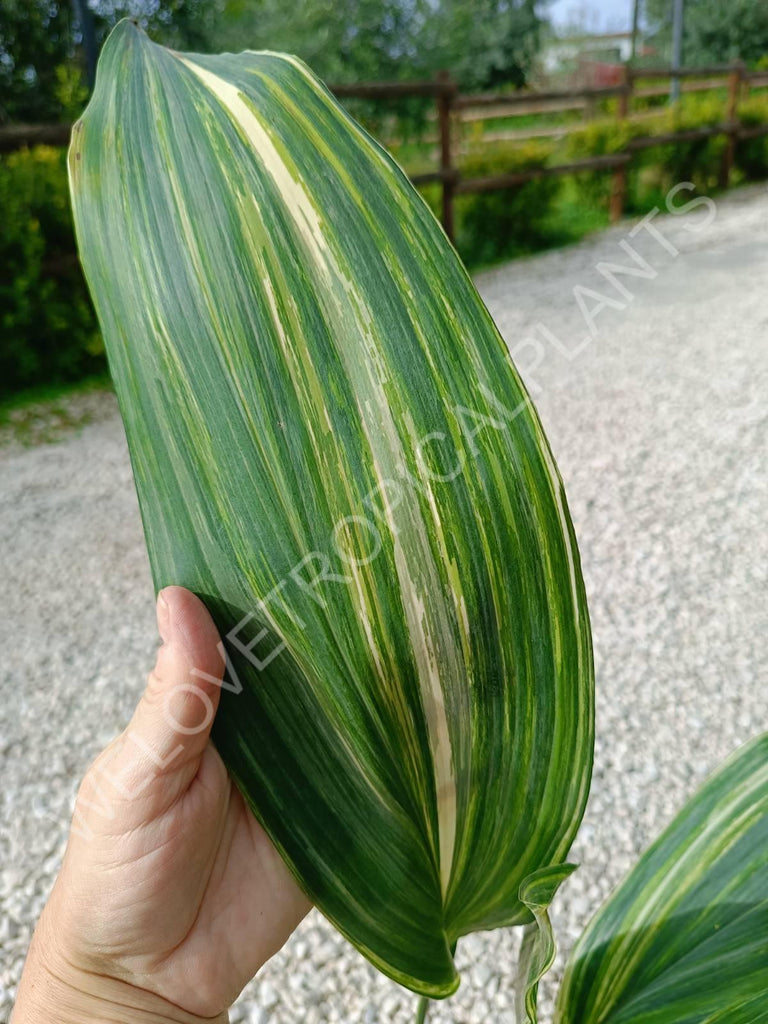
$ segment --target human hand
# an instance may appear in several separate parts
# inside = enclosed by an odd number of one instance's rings
[[[61,871],[37,927],[23,973],[11,1024],[45,1021],[57,1024],[160,1021],[195,1024],[200,1018],[224,1022],[230,1006],[249,979],[282,945],[311,906],[233,784],[208,735],[221,690],[205,676],[220,680],[224,667],[216,627],[201,601],[182,587],[167,587],[158,598],[158,626],[164,642],[140,702],[127,729],[102,752],[86,774],[78,794],[73,825]]]

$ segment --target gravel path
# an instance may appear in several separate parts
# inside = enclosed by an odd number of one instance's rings
[[[766,728],[768,609],[766,511],[768,495],[768,246],[768,193],[751,187],[720,200],[713,224],[704,208],[654,220],[668,244],[628,222],[579,245],[483,273],[477,281],[534,393],[565,480],[582,553],[594,627],[598,693],[596,772],[589,808],[572,857],[583,865],[558,896],[553,918],[564,954],[596,906],[709,771],[743,740]],[[140,693],[156,644],[151,584],[122,429],[110,396],[103,396],[100,416],[55,444],[0,448],[0,576],[3,580],[0,685],[0,758],[3,774],[0,844],[0,1021],[7,1018],[32,928],[59,865],[75,784],[95,753],[123,726]],[[246,990],[232,1014],[233,1022],[410,1022],[415,999],[373,970],[314,912],[283,951]],[[516,948],[513,932],[472,935],[458,946],[464,984],[451,1002],[434,1008],[429,1024],[511,1023],[511,978]],[[645,278],[619,277],[632,299],[606,283],[596,268],[599,261],[631,263],[622,239],[646,258]],[[614,304],[594,315],[595,337],[589,333],[577,296],[593,311],[600,300],[582,288],[604,293]],[[543,987],[543,1020],[549,1021],[557,968]]]

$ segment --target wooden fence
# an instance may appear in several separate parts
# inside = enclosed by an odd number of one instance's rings
[[[436,105],[439,163],[435,170],[410,176],[414,185],[440,184],[442,189],[441,220],[448,237],[454,239],[454,200],[457,195],[507,189],[544,177],[573,174],[588,171],[607,171],[613,175],[609,215],[614,222],[622,216],[627,194],[627,170],[634,154],[649,147],[693,141],[723,135],[728,139],[720,170],[720,187],[727,187],[738,141],[768,134],[768,123],[744,128],[738,121],[738,102],[740,95],[752,86],[768,85],[768,72],[747,72],[741,61],[726,65],[678,69],[623,68],[623,82],[614,86],[533,92],[529,91],[461,95],[449,72],[442,71],[429,81],[359,83],[331,86],[331,91],[340,99],[351,98],[382,101],[411,97],[433,98]],[[589,111],[601,99],[617,98],[617,119],[622,120],[630,116],[633,95],[644,96],[649,90],[636,89],[635,82],[657,79],[694,79],[703,77],[724,79],[728,89],[724,122],[716,125],[666,134],[632,138],[622,151],[563,164],[534,168],[486,177],[464,177],[455,163],[454,127],[464,111],[484,110],[490,118],[495,110],[503,110],[503,116],[534,104],[549,104],[551,109],[573,109],[574,101],[583,101]],[[34,144],[67,145],[71,125],[26,125],[0,128],[0,154]]]
[[[447,234],[453,239],[454,225],[454,196],[511,188],[543,177],[573,174],[588,171],[606,171],[613,175],[609,215],[614,222],[622,216],[627,196],[627,170],[634,154],[652,146],[694,141],[724,134],[728,141],[720,169],[719,186],[727,187],[734,162],[735,148],[739,140],[768,134],[768,123],[744,128],[738,121],[738,102],[740,95],[752,86],[768,85],[768,72],[747,72],[741,61],[726,65],[679,69],[640,69],[634,72],[628,65],[623,68],[623,81],[620,85],[544,92],[492,93],[473,95],[460,95],[455,84],[445,73],[432,83],[432,92],[439,111],[440,165],[436,171],[412,176],[416,185],[438,182],[442,184],[442,222]],[[571,108],[575,100],[584,100],[591,108],[600,99],[617,98],[617,118],[623,120],[630,116],[636,80],[692,78],[726,78],[728,92],[724,121],[716,125],[670,133],[634,137],[622,151],[566,163],[477,178],[463,177],[454,164],[451,131],[455,116],[466,110],[482,108],[492,117],[494,110],[529,106],[532,102],[564,105]],[[381,84],[377,95],[384,99],[387,87]],[[423,90],[419,95],[426,95],[429,83],[420,83]],[[359,95],[350,91],[345,95]]]

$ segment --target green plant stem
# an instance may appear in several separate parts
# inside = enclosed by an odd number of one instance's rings
[[[415,1021],[415,1024],[423,1024],[426,1020],[430,1002],[429,998],[422,996],[419,1000]]]

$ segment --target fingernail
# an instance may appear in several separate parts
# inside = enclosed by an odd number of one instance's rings
[[[167,639],[168,628],[170,623],[170,611],[168,603],[164,597],[162,592],[159,592],[157,600],[157,618],[158,628],[160,635],[163,640]]]

